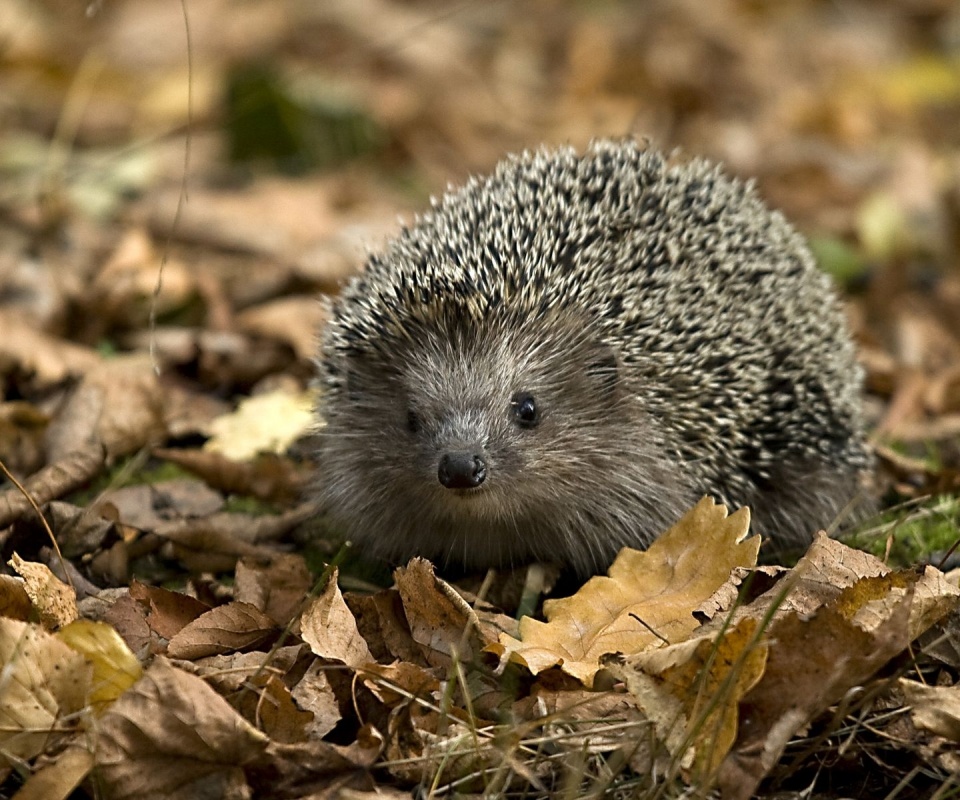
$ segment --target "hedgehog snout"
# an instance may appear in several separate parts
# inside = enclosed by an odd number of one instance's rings
[[[449,489],[471,489],[479,487],[484,481],[487,475],[487,465],[482,455],[467,451],[453,451],[444,453],[440,459],[438,469],[438,479],[443,486]]]

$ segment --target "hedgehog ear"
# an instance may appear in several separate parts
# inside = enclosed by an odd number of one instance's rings
[[[594,382],[599,389],[600,396],[612,405],[619,396],[620,374],[620,366],[617,354],[611,346],[601,343],[592,348],[586,366],[586,373],[589,379]]]

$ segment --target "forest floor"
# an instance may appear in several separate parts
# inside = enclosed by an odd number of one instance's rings
[[[206,0],[202,2],[0,0],[0,465],[0,797],[287,798],[477,795],[519,797],[751,797],[960,797],[960,637],[955,547],[960,540],[960,6],[950,0],[723,0],[444,2],[437,0]],[[549,568],[447,582],[422,560],[392,570],[342,546],[313,505],[314,360],[323,304],[381,243],[448,186],[489,170],[507,152],[631,135],[682,160],[705,155],[746,180],[800,229],[843,294],[866,377],[866,409],[878,465],[870,493],[878,511],[841,540],[818,537],[796,565],[757,567],[757,538],[745,539],[747,515],[702,502],[646,553],[625,552],[608,577],[586,583],[572,601],[538,601],[556,576]]]

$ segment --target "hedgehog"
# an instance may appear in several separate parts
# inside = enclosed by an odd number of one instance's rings
[[[441,197],[368,260],[330,304],[317,360],[322,388],[319,499],[328,522],[371,556],[397,563],[418,555],[443,566],[474,570],[548,560],[585,575],[602,571],[624,546],[643,548],[705,494],[730,507],[750,506],[754,528],[779,547],[797,546],[830,522],[856,494],[869,462],[860,409],[861,375],[839,300],[802,239],[781,214],[766,207],[751,184],[731,178],[705,159],[681,164],[631,140],[593,142],[582,156],[574,148],[542,149],[508,157],[487,177],[475,177]]]

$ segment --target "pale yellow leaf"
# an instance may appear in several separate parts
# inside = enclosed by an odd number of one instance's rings
[[[211,424],[212,435],[204,447],[237,461],[245,461],[265,452],[284,453],[292,443],[315,427],[316,421],[313,409],[316,400],[311,392],[292,393],[280,390],[253,396],[241,402],[235,412],[216,418]]]
[[[631,655],[652,646],[684,641],[700,624],[693,613],[724,584],[735,568],[755,566],[760,537],[744,538],[749,527],[749,509],[743,509],[728,517],[726,508],[705,497],[646,551],[624,549],[609,570],[609,577],[594,577],[573,597],[545,602],[546,623],[529,618],[521,619],[519,641],[502,633],[499,645],[489,649],[527,667],[534,675],[555,665],[590,686],[602,655],[615,652]]]
[[[58,632],[57,636],[74,650],[82,654],[93,666],[93,683],[90,701],[96,711],[101,711],[133,685],[142,675],[142,668],[136,657],[113,627],[105,623],[81,619],[69,624]]]

